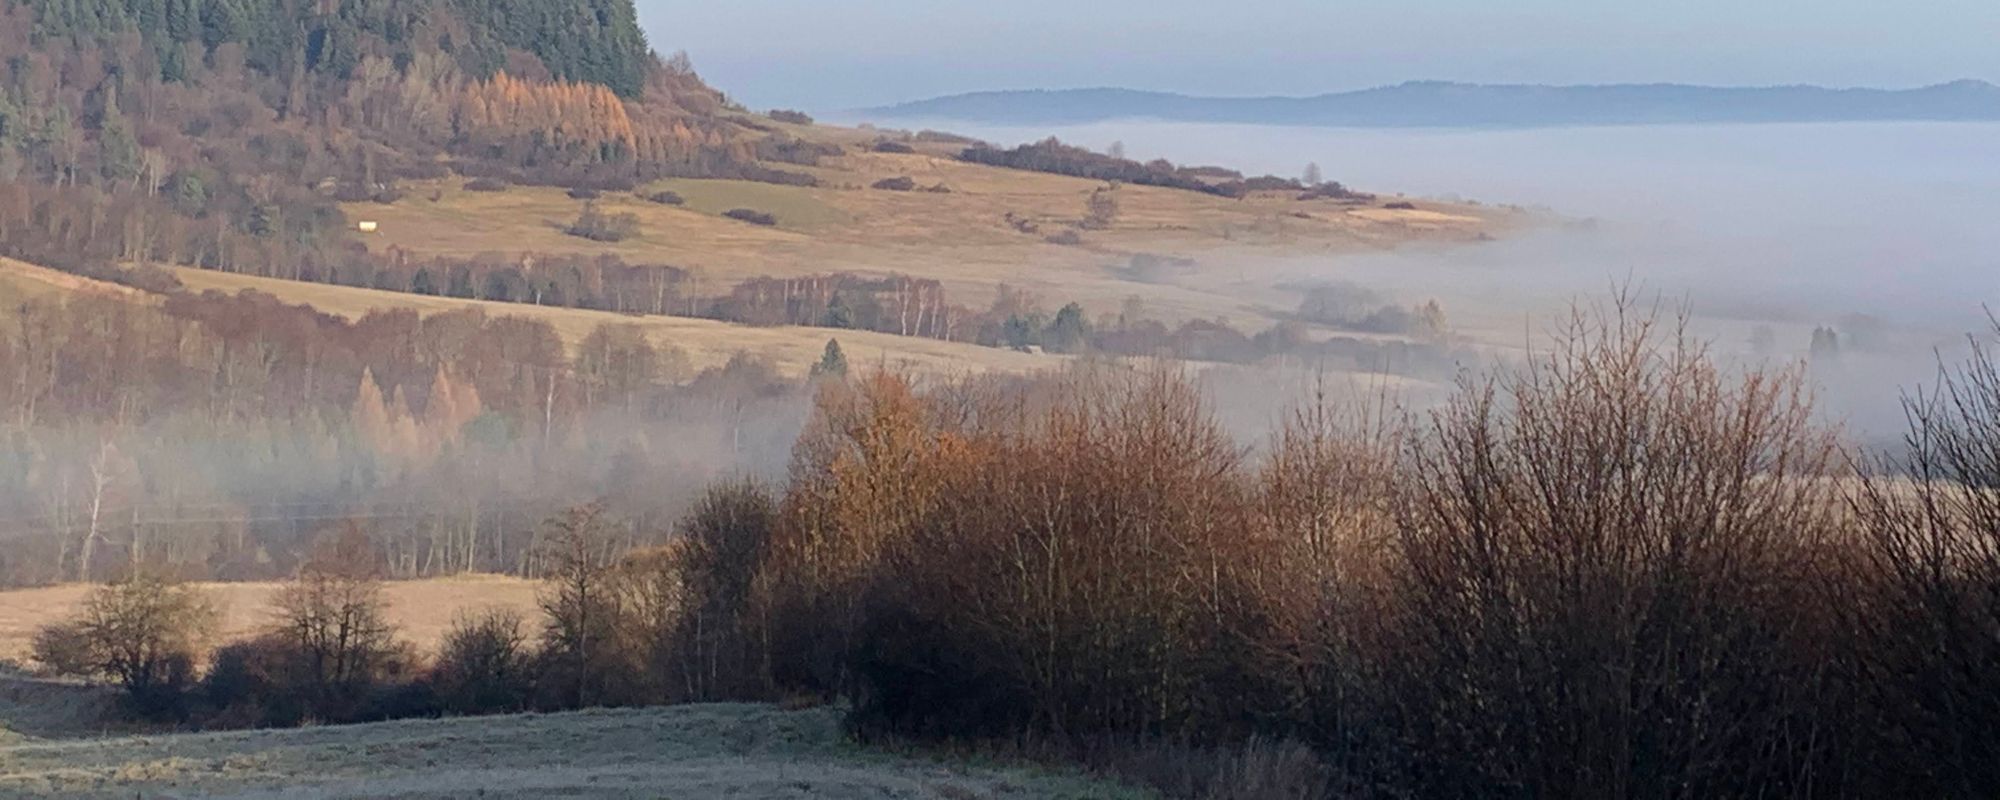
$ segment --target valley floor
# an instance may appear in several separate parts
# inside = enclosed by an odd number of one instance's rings
[[[963,765],[867,750],[845,740],[834,710],[782,711],[771,707],[735,705],[398,722],[295,730],[140,736],[93,739],[0,741],[0,797],[125,798],[544,798],[948,798],[1143,798],[1141,793],[1079,777],[1025,768]]]

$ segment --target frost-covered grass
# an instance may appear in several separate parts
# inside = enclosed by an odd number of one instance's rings
[[[560,714],[395,722],[359,726],[8,743],[0,739],[0,797],[127,798],[542,797],[665,798],[1101,798],[1146,797],[1144,793],[1074,775],[1008,765],[967,765],[866,749],[845,739],[834,710],[783,711],[768,706],[715,705]]]

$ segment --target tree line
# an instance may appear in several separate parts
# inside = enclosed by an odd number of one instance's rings
[[[155,303],[83,292],[65,302],[11,301],[0,312],[0,561],[0,585],[103,579],[142,562],[188,579],[268,579],[290,573],[321,524],[344,517],[368,520],[383,537],[385,568],[395,577],[480,571],[539,575],[535,522],[581,492],[594,491],[630,524],[629,546],[644,544],[651,518],[679,513],[701,482],[732,471],[770,472],[805,414],[804,384],[748,357],[696,372],[680,350],[624,322],[603,324],[570,348],[546,322],[487,315],[477,309],[427,316],[381,311],[350,321],[256,294],[172,294]]]
[[[1316,175],[1310,183],[1270,175],[1246,178],[1242,173],[1217,167],[1180,166],[1162,158],[1143,163],[1126,157],[1120,152],[1102,154],[1052,138],[1007,149],[977,142],[960,151],[958,158],[966,162],[1013,169],[1042,172],[1112,182],[1177,189],[1239,199],[1257,191],[1280,191],[1300,193],[1299,200],[1330,199],[1357,202],[1372,202],[1374,196],[1351,191],[1337,182],[1321,181]]]
[[[1003,286],[985,309],[953,302],[938,281],[907,276],[815,275],[790,278],[756,278],[717,287],[700,271],[663,264],[632,263],[611,255],[486,253],[468,257],[419,257],[394,247],[380,252],[318,240],[312,232],[322,224],[298,210],[267,209],[252,216],[259,228],[290,233],[264,238],[186,218],[172,210],[173,199],[110,194],[89,187],[60,188],[0,183],[0,255],[157,292],[172,292],[179,282],[163,270],[117,266],[135,263],[172,263],[260,276],[429,295],[640,314],[686,316],[757,325],[792,325],[862,330],[1067,354],[1095,353],[1239,363],[1291,356],[1370,371],[1445,374],[1463,355],[1452,346],[1442,311],[1434,305],[1407,310],[1356,290],[1312,286],[1297,318],[1251,334],[1216,320],[1189,320],[1173,325],[1151,317],[1137,300],[1094,318],[1073,302],[1051,312],[1037,295]],[[1380,333],[1409,334],[1412,342],[1383,342],[1354,337],[1314,338],[1302,322]]]
[[[711,489],[658,549],[611,558],[603,509],[584,505],[548,521],[551,573],[538,635],[524,638],[513,619],[469,618],[426,671],[382,669],[370,695],[415,714],[816,696],[845,699],[861,734],[979,742],[1037,741],[1087,759],[1106,741],[1150,742],[1161,753],[1261,753],[1254,741],[1292,740],[1313,754],[1287,764],[1279,796],[1572,797],[1986,797],[2000,789],[1993,660],[2000,651],[1993,452],[2000,427],[2000,374],[1986,349],[1944,374],[1938,392],[1911,397],[1908,447],[1884,455],[1852,454],[1814,414],[1798,373],[1725,370],[1673,324],[1625,304],[1577,313],[1557,341],[1521,366],[1467,379],[1442,407],[1406,418],[1318,399],[1303,403],[1261,447],[1249,450],[1223,433],[1198,389],[1174,367],[1084,368],[1034,379],[991,378],[928,384],[884,373],[822,384],[781,489],[730,480]],[[279,664],[297,664],[308,636],[271,643]],[[208,675],[236,675],[242,655],[218,656]],[[380,552],[365,532],[346,531],[351,552]],[[1217,778],[1257,769],[1219,756]]]
[[[699,79],[684,57],[661,61],[648,49],[629,0],[373,0],[350,2],[203,0],[4,0],[0,8],[0,182],[98,192],[119,206],[146,210],[133,250],[181,249],[179,263],[277,263],[303,254],[339,252],[350,244],[335,201],[394,200],[401,178],[440,178],[449,172],[564,185],[630,185],[664,176],[798,179],[760,165],[746,129],[722,115],[727,102]]]

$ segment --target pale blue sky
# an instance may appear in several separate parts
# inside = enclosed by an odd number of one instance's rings
[[[1562,83],[1670,81],[1735,85],[1785,83],[1908,86],[1969,77],[2000,81],[2000,0],[1651,0],[1645,3],[1578,0],[1379,0],[1375,2],[1132,0],[863,0],[857,3],[786,0],[636,0],[653,43],[662,52],[687,49],[706,78],[749,106],[837,110],[972,90],[1112,86],[1223,95],[1320,93],[1417,79]]]

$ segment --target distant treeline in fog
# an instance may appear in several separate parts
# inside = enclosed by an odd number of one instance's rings
[[[158,305],[84,293],[66,302],[9,304],[0,319],[0,568],[0,585],[103,579],[145,562],[189,578],[254,579],[286,575],[309,537],[333,521],[364,518],[384,535],[393,575],[406,576],[474,571],[535,573],[530,537],[540,518],[580,496],[600,497],[634,523],[678,512],[684,499],[711,477],[778,465],[804,411],[804,390],[797,380],[747,358],[696,374],[682,352],[652,343],[634,326],[604,324],[570,354],[548,323],[462,311],[422,317],[412,311],[378,312],[352,322],[257,295],[175,294]]]

